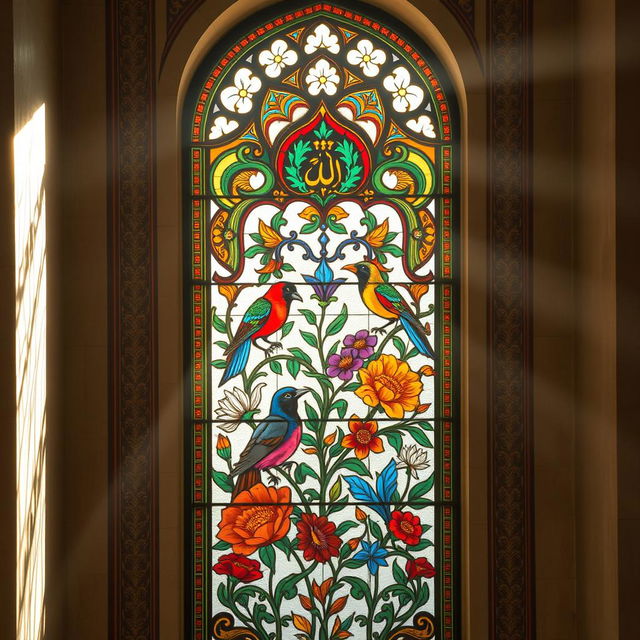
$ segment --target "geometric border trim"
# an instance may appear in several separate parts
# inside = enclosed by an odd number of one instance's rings
[[[531,240],[532,236],[530,151],[532,142],[531,67],[531,3],[527,0],[490,0],[488,4],[489,53],[488,58],[488,190],[489,284],[488,335],[489,379],[488,416],[489,435],[490,597],[490,639],[495,640],[533,640],[535,635],[534,525],[533,440],[531,398],[532,383],[531,282]]]
[[[158,505],[157,395],[155,153],[155,19],[154,0],[107,0],[107,88],[108,160],[109,356],[109,638],[113,640],[149,640],[158,638]]]

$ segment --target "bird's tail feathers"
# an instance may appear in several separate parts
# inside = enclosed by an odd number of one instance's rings
[[[227,364],[221,380],[221,385],[225,384],[230,379],[241,373],[244,369],[247,363],[251,345],[251,340],[247,340],[239,345],[234,351],[230,353],[227,359]]]
[[[259,469],[250,469],[239,475],[235,483],[232,493],[231,499],[233,502],[242,491],[248,490],[255,485],[261,483],[261,474]]]
[[[407,314],[401,314],[399,319],[411,341],[421,354],[425,355],[431,359],[435,359],[435,354],[430,344],[424,328],[418,319]]]

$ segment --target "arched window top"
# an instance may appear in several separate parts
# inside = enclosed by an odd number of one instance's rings
[[[247,638],[387,639],[414,628],[426,637],[451,638],[458,636],[458,440],[457,108],[445,74],[429,49],[407,29],[382,13],[318,3],[293,10],[290,2],[260,13],[240,26],[208,55],[193,78],[184,113],[184,170],[186,258],[186,352],[192,367],[188,390],[189,638],[222,638],[226,629],[244,629]]]

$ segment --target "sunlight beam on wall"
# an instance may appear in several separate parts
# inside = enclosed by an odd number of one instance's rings
[[[14,138],[16,289],[16,317],[15,346],[16,350],[17,506],[17,555],[16,640],[40,640],[45,635],[45,602],[46,434],[46,218],[44,181],[46,152],[45,145],[45,106],[43,103]]]

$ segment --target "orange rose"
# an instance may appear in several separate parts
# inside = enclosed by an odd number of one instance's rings
[[[389,417],[397,419],[403,418],[406,411],[411,411],[417,409],[419,402],[419,396],[423,388],[418,374],[410,369],[408,363],[398,360],[394,355],[382,355],[380,358],[369,363],[366,368],[361,368],[358,373],[362,385],[355,392],[368,406],[375,407],[380,405]]]
[[[231,543],[234,553],[249,556],[259,548],[273,543],[282,538],[288,533],[293,506],[288,504],[291,500],[291,491],[287,486],[278,489],[259,483],[249,489],[238,494],[233,503],[222,511],[222,517],[219,526],[218,539]]]

